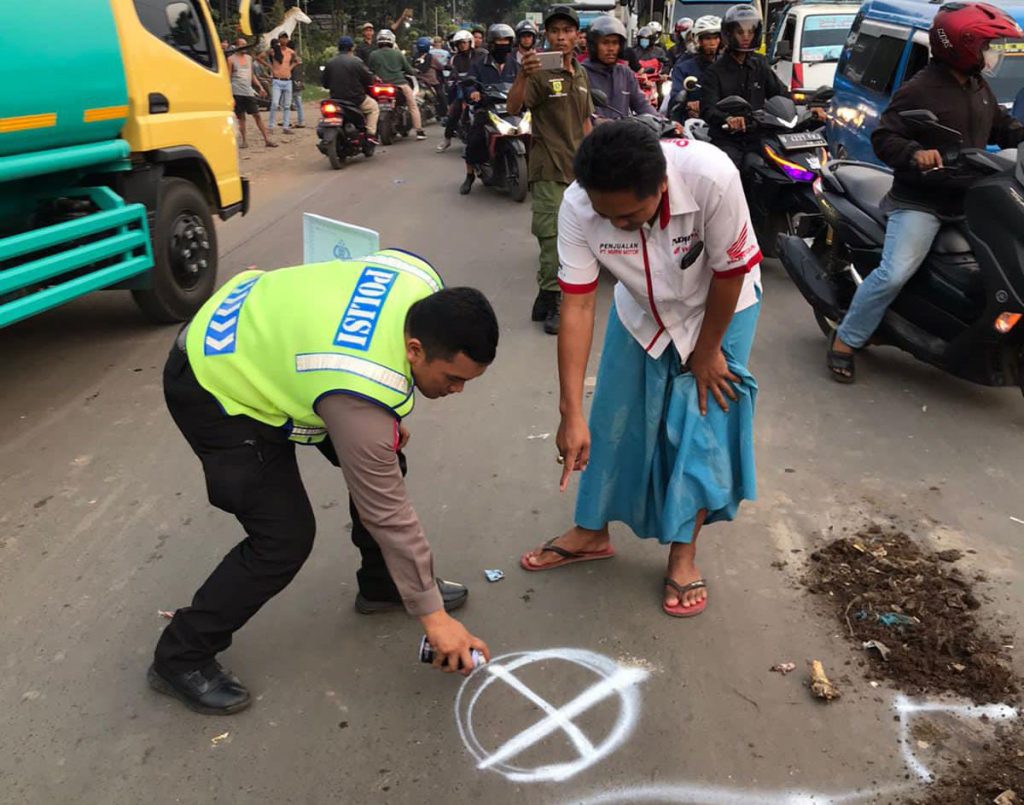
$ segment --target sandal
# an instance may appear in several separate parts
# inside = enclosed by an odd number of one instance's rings
[[[540,552],[549,551],[563,557],[557,561],[541,566],[532,565],[529,560],[530,552],[524,553],[520,559],[520,564],[523,569],[532,572],[548,570],[575,563],[612,558],[616,553],[610,546],[602,551],[582,552],[573,552],[553,544],[557,536],[546,542],[542,547]]]
[[[844,384],[852,384],[855,379],[855,362],[853,353],[838,352],[834,348],[837,332],[833,331],[827,354],[828,367],[835,381]]]
[[[662,606],[665,613],[673,617],[683,618],[697,616],[705,610],[707,603],[707,597],[698,603],[687,607],[683,605],[682,600],[685,594],[690,591],[707,587],[705,580],[700,579],[685,585],[681,585],[670,578],[665,577],[663,581],[665,586],[672,587],[679,596],[680,602],[675,607],[670,607],[663,601]]]

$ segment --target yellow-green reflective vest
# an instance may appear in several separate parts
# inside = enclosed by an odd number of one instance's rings
[[[388,249],[357,260],[325,262],[270,271],[245,271],[230,280],[201,308],[190,325],[185,341],[189,362],[200,385],[212,394],[229,415],[245,415],[269,425],[285,427],[291,440],[308,444],[323,440],[327,430],[313,408],[323,396],[342,392],[374,401],[401,417],[412,411],[414,387],[405,347],[404,326],[407,312],[415,302],[443,288],[443,281],[428,262],[400,250]]]

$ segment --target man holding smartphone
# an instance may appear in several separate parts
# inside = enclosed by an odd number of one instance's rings
[[[594,111],[586,72],[575,62],[574,51],[579,25],[577,12],[567,5],[555,5],[546,11],[544,19],[545,34],[551,51],[543,54],[530,53],[523,58],[522,67],[509,92],[507,106],[509,114],[518,114],[524,106],[532,112],[532,132],[529,161],[529,179],[532,196],[532,231],[540,246],[538,278],[539,291],[532,308],[532,321],[544,322],[545,333],[556,335],[559,329],[561,295],[558,284],[557,220],[563,194],[573,179],[573,158],[583,139],[591,128],[591,116]],[[541,59],[552,59],[556,53],[560,55],[560,63],[545,64]]]

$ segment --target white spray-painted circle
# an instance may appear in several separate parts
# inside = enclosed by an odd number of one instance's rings
[[[649,675],[644,669],[622,666],[606,656],[581,649],[560,648],[503,655],[478,668],[461,686],[455,701],[455,714],[460,736],[481,770],[494,770],[512,782],[565,781],[610,754],[631,734],[639,713],[639,692],[636,686]],[[476,737],[473,720],[475,708],[482,694],[500,681],[541,709],[545,716],[541,720],[509,739],[495,750],[487,751]],[[566,704],[557,708],[515,676],[515,671],[531,664],[544,661],[569,663],[587,669],[595,675],[595,682]],[[514,765],[511,760],[557,731],[562,731],[578,752],[576,760],[529,769]],[[618,697],[619,710],[617,719],[609,734],[595,745],[574,722],[575,718],[613,695]]]

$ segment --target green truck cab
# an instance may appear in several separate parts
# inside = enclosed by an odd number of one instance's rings
[[[16,38],[6,48],[14,75],[0,107],[0,328],[99,289],[128,289],[145,315],[157,323],[189,319],[215,289],[217,269],[217,244],[214,215],[224,220],[249,209],[248,183],[240,176],[228,71],[206,0],[49,0],[20,7]],[[262,28],[259,4],[242,0],[249,28],[258,31]],[[38,58],[42,41],[47,46],[48,62]]]

